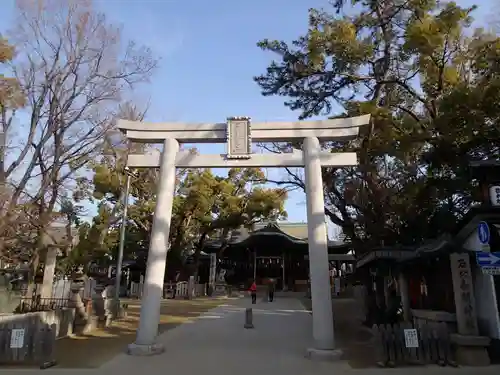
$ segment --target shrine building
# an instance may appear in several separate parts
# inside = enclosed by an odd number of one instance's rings
[[[307,291],[309,276],[308,240],[307,223],[280,222],[274,223],[256,224],[253,230],[241,229],[233,232],[225,248],[220,252],[224,244],[222,240],[207,241],[203,249],[205,254],[218,254],[218,269],[232,270],[234,285],[245,285],[255,279],[258,285],[264,284],[268,278],[276,279],[276,286],[278,290],[301,291]],[[350,243],[328,240],[328,247],[330,270],[336,276],[345,275],[353,271],[354,256],[348,253],[352,251]],[[203,262],[206,268],[208,262]]]

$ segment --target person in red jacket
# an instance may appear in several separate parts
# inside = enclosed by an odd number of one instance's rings
[[[249,289],[249,290],[251,294],[252,304],[256,304],[256,297],[257,287],[255,281],[256,280],[254,280],[251,285]]]

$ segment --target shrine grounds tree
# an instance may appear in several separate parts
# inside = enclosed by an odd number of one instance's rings
[[[180,246],[194,249],[194,269],[196,274],[199,264],[199,255],[207,238],[218,237],[222,239],[221,247],[218,252],[218,256],[222,256],[232,231],[241,227],[252,228],[255,223],[267,220],[274,221],[288,217],[284,207],[287,196],[286,189],[267,188],[259,185],[253,181],[260,180],[265,176],[260,168],[233,168],[228,171],[227,177],[216,176],[209,170],[194,170],[189,172],[179,186],[174,202],[174,230],[171,234],[173,238],[172,245],[174,250]],[[187,231],[190,223],[191,230]]]
[[[415,244],[451,229],[475,200],[475,185],[471,183],[467,171],[467,164],[471,160],[499,157],[500,137],[499,111],[500,105],[500,40],[496,34],[470,27],[476,7],[462,8],[453,2],[392,0],[355,0],[348,2],[334,1],[330,10],[310,9],[308,30],[291,43],[267,39],[258,42],[259,48],[274,54],[275,58],[265,73],[254,78],[265,96],[278,95],[286,98],[285,105],[297,112],[302,119],[313,116],[346,117],[370,113],[373,117],[359,140],[346,143],[329,143],[324,147],[358,152],[360,163],[358,168],[324,169],[326,214],[354,243],[359,252],[372,245]],[[301,172],[289,171],[287,179],[274,182],[304,188]]]
[[[2,82],[1,124],[5,140],[0,174],[3,186],[8,192],[0,209],[0,233],[4,233],[20,220],[18,212],[22,212],[30,232],[29,240],[18,246],[29,260],[32,279],[40,261],[40,252],[44,247],[47,229],[52,221],[63,213],[59,211],[65,199],[73,199],[72,194],[90,162],[100,155],[109,141],[115,118],[120,112],[120,104],[126,101],[134,87],[147,81],[157,65],[149,50],[133,43],[122,40],[121,29],[109,23],[105,16],[96,11],[91,1],[33,0],[18,0],[16,4],[15,23],[6,34],[16,52],[6,66],[14,84],[7,86]],[[2,44],[2,61],[9,60],[9,49]],[[11,165],[4,165],[5,153],[10,153]],[[4,99],[5,86],[13,93]],[[7,241],[2,241],[1,246],[5,247]]]
[[[14,113],[25,105],[25,98],[18,81],[15,77],[0,74],[0,173],[0,210],[4,210],[9,200],[12,190],[8,183],[5,162],[6,164],[7,146],[5,134],[9,131],[12,124],[12,118],[9,114]],[[5,260],[9,260],[11,256],[10,252],[6,251],[6,243],[17,237],[19,232],[26,224],[26,218],[21,207],[17,207],[18,209],[11,214],[17,217],[16,224],[7,227],[0,224],[0,235],[2,239],[2,244],[0,244],[0,257]],[[15,50],[8,40],[0,36],[0,62],[2,71],[7,70],[15,55]]]
[[[184,267],[186,258],[194,253],[194,263],[185,271],[196,274],[199,263],[199,256],[204,244],[207,239],[221,236],[226,239],[232,231],[242,226],[249,227],[260,221],[287,218],[284,206],[287,195],[285,190],[280,188],[268,188],[252,183],[258,177],[263,177],[263,173],[260,169],[251,168],[247,169],[231,169],[226,177],[218,176],[208,169],[178,170],[176,192],[173,205],[172,222],[167,268],[172,271]],[[71,260],[73,267],[78,264],[88,265],[91,261],[108,264],[110,259],[116,259],[119,242],[119,230],[121,223],[123,197],[119,198],[124,190],[124,158],[111,158],[107,156],[95,165],[93,181],[88,183],[93,187],[92,199],[100,199],[98,215],[93,219],[92,224],[82,226],[80,233],[81,237]],[[158,180],[158,171],[152,169],[136,170],[136,176],[132,178],[126,233],[125,258],[142,262],[148,252],[152,226]],[[101,243],[95,241],[100,235]],[[225,242],[220,250],[224,250]]]

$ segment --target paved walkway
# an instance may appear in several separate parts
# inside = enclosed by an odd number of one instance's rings
[[[448,374],[492,375],[500,373],[500,367],[476,368],[442,368],[430,366],[424,369],[420,367],[392,369],[370,369],[356,370],[351,368],[346,361],[330,362],[313,362],[304,357],[307,348],[311,343],[311,315],[303,309],[299,300],[292,298],[281,298],[272,303],[259,302],[252,306],[246,298],[237,300],[228,300],[228,303],[203,314],[194,322],[184,324],[161,335],[158,340],[166,346],[166,352],[160,355],[149,357],[132,357],[124,354],[116,357],[98,369],[90,370],[48,369],[42,373],[49,374],[134,374],[146,374],[151,375],[171,373],[178,375],[202,374],[207,375],[328,375],[340,375],[356,373],[366,375],[380,375],[390,373],[397,375],[416,375],[424,371],[429,375]],[[254,329],[243,329],[245,308],[250,306],[254,308]],[[29,373],[39,373],[38,369]],[[25,374],[29,371],[19,371]],[[17,371],[7,370],[11,373]]]
[[[304,358],[307,348],[311,342],[311,315],[304,310],[299,300],[291,298],[278,299],[271,303],[259,301],[256,305],[251,305],[249,298],[240,299],[214,309],[204,314],[193,324],[184,324],[158,339],[165,345],[166,351],[163,355],[146,358],[131,357],[123,355],[116,358],[101,368],[107,372],[116,372],[123,368],[133,372],[132,369],[150,374],[164,374],[166,369],[175,369],[176,375],[204,374],[209,375],[231,374],[245,375],[284,374],[306,374],[317,373],[325,364],[311,362]],[[245,307],[253,307],[255,329],[244,329]]]

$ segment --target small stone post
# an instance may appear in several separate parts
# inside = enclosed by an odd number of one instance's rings
[[[245,321],[244,328],[248,329],[252,329],[254,328],[253,321],[253,312],[252,308],[246,308],[245,315]]]

